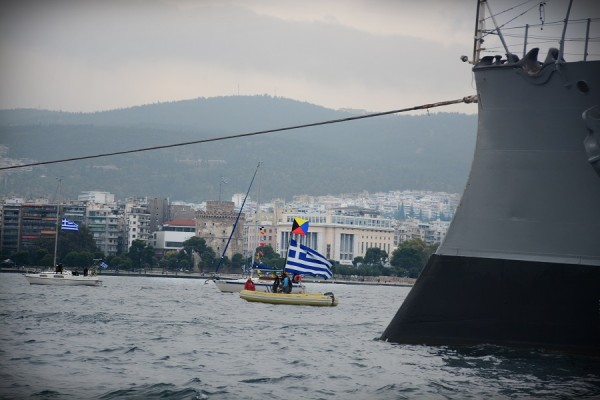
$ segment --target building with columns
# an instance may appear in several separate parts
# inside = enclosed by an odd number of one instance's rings
[[[284,258],[287,252],[290,236],[303,244],[320,253],[328,259],[337,261],[341,264],[350,265],[355,257],[364,257],[368,248],[378,248],[385,251],[390,256],[394,249],[394,228],[392,219],[381,217],[378,212],[374,210],[353,207],[332,209],[325,212],[320,212],[301,214],[291,211],[276,210],[276,217],[278,246],[276,250]],[[304,236],[290,234],[294,217],[299,217],[309,221],[309,232]]]

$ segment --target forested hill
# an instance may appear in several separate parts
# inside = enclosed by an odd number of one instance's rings
[[[220,186],[222,199],[230,199],[232,194],[246,191],[258,162],[264,162],[255,189],[260,191],[261,199],[282,198],[290,199],[295,194],[323,195],[365,191],[371,192],[412,189],[461,192],[466,182],[472,158],[476,134],[476,116],[448,112],[436,113],[432,111],[428,116],[393,115],[157,150],[54,164],[30,168],[0,172],[2,193],[31,197],[54,196],[57,176],[63,178],[63,196],[73,198],[82,191],[95,190],[112,192],[120,199],[130,196],[147,196],[194,202],[218,199]],[[350,117],[354,113],[328,109],[307,103],[267,96],[230,96],[154,104],[96,113],[70,113],[28,109],[0,110],[0,143],[3,147],[2,164],[45,161],[130,150],[261,131]]]

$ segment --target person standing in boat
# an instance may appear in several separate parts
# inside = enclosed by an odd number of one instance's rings
[[[246,290],[255,291],[255,285],[251,278],[252,277],[248,277],[247,281],[245,282],[244,289]]]
[[[275,271],[274,276],[274,281],[272,287],[272,291],[273,293],[277,293],[279,289],[280,283],[280,279],[277,273]]]

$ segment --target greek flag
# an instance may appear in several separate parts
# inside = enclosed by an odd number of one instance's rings
[[[74,231],[78,231],[78,224],[65,218],[63,218],[62,221],[61,229],[63,230]]]
[[[99,264],[100,268],[105,269],[109,268],[108,267],[108,264],[104,261],[102,260]]]
[[[331,264],[324,256],[306,246],[299,244],[294,240],[292,239],[289,246],[287,260],[286,259],[285,271],[294,274],[318,276],[327,279],[332,277]]]

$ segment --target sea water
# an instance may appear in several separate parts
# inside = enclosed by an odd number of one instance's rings
[[[315,307],[250,303],[239,298],[239,294],[220,293],[213,282],[197,279],[104,276],[102,287],[30,286],[21,274],[0,274],[0,398],[5,399],[342,399],[438,399],[591,398],[600,396],[600,363],[599,359],[489,346],[457,348],[391,344],[378,340],[409,291],[408,287],[318,284],[307,284],[311,292],[333,292],[339,299],[338,307]]]

